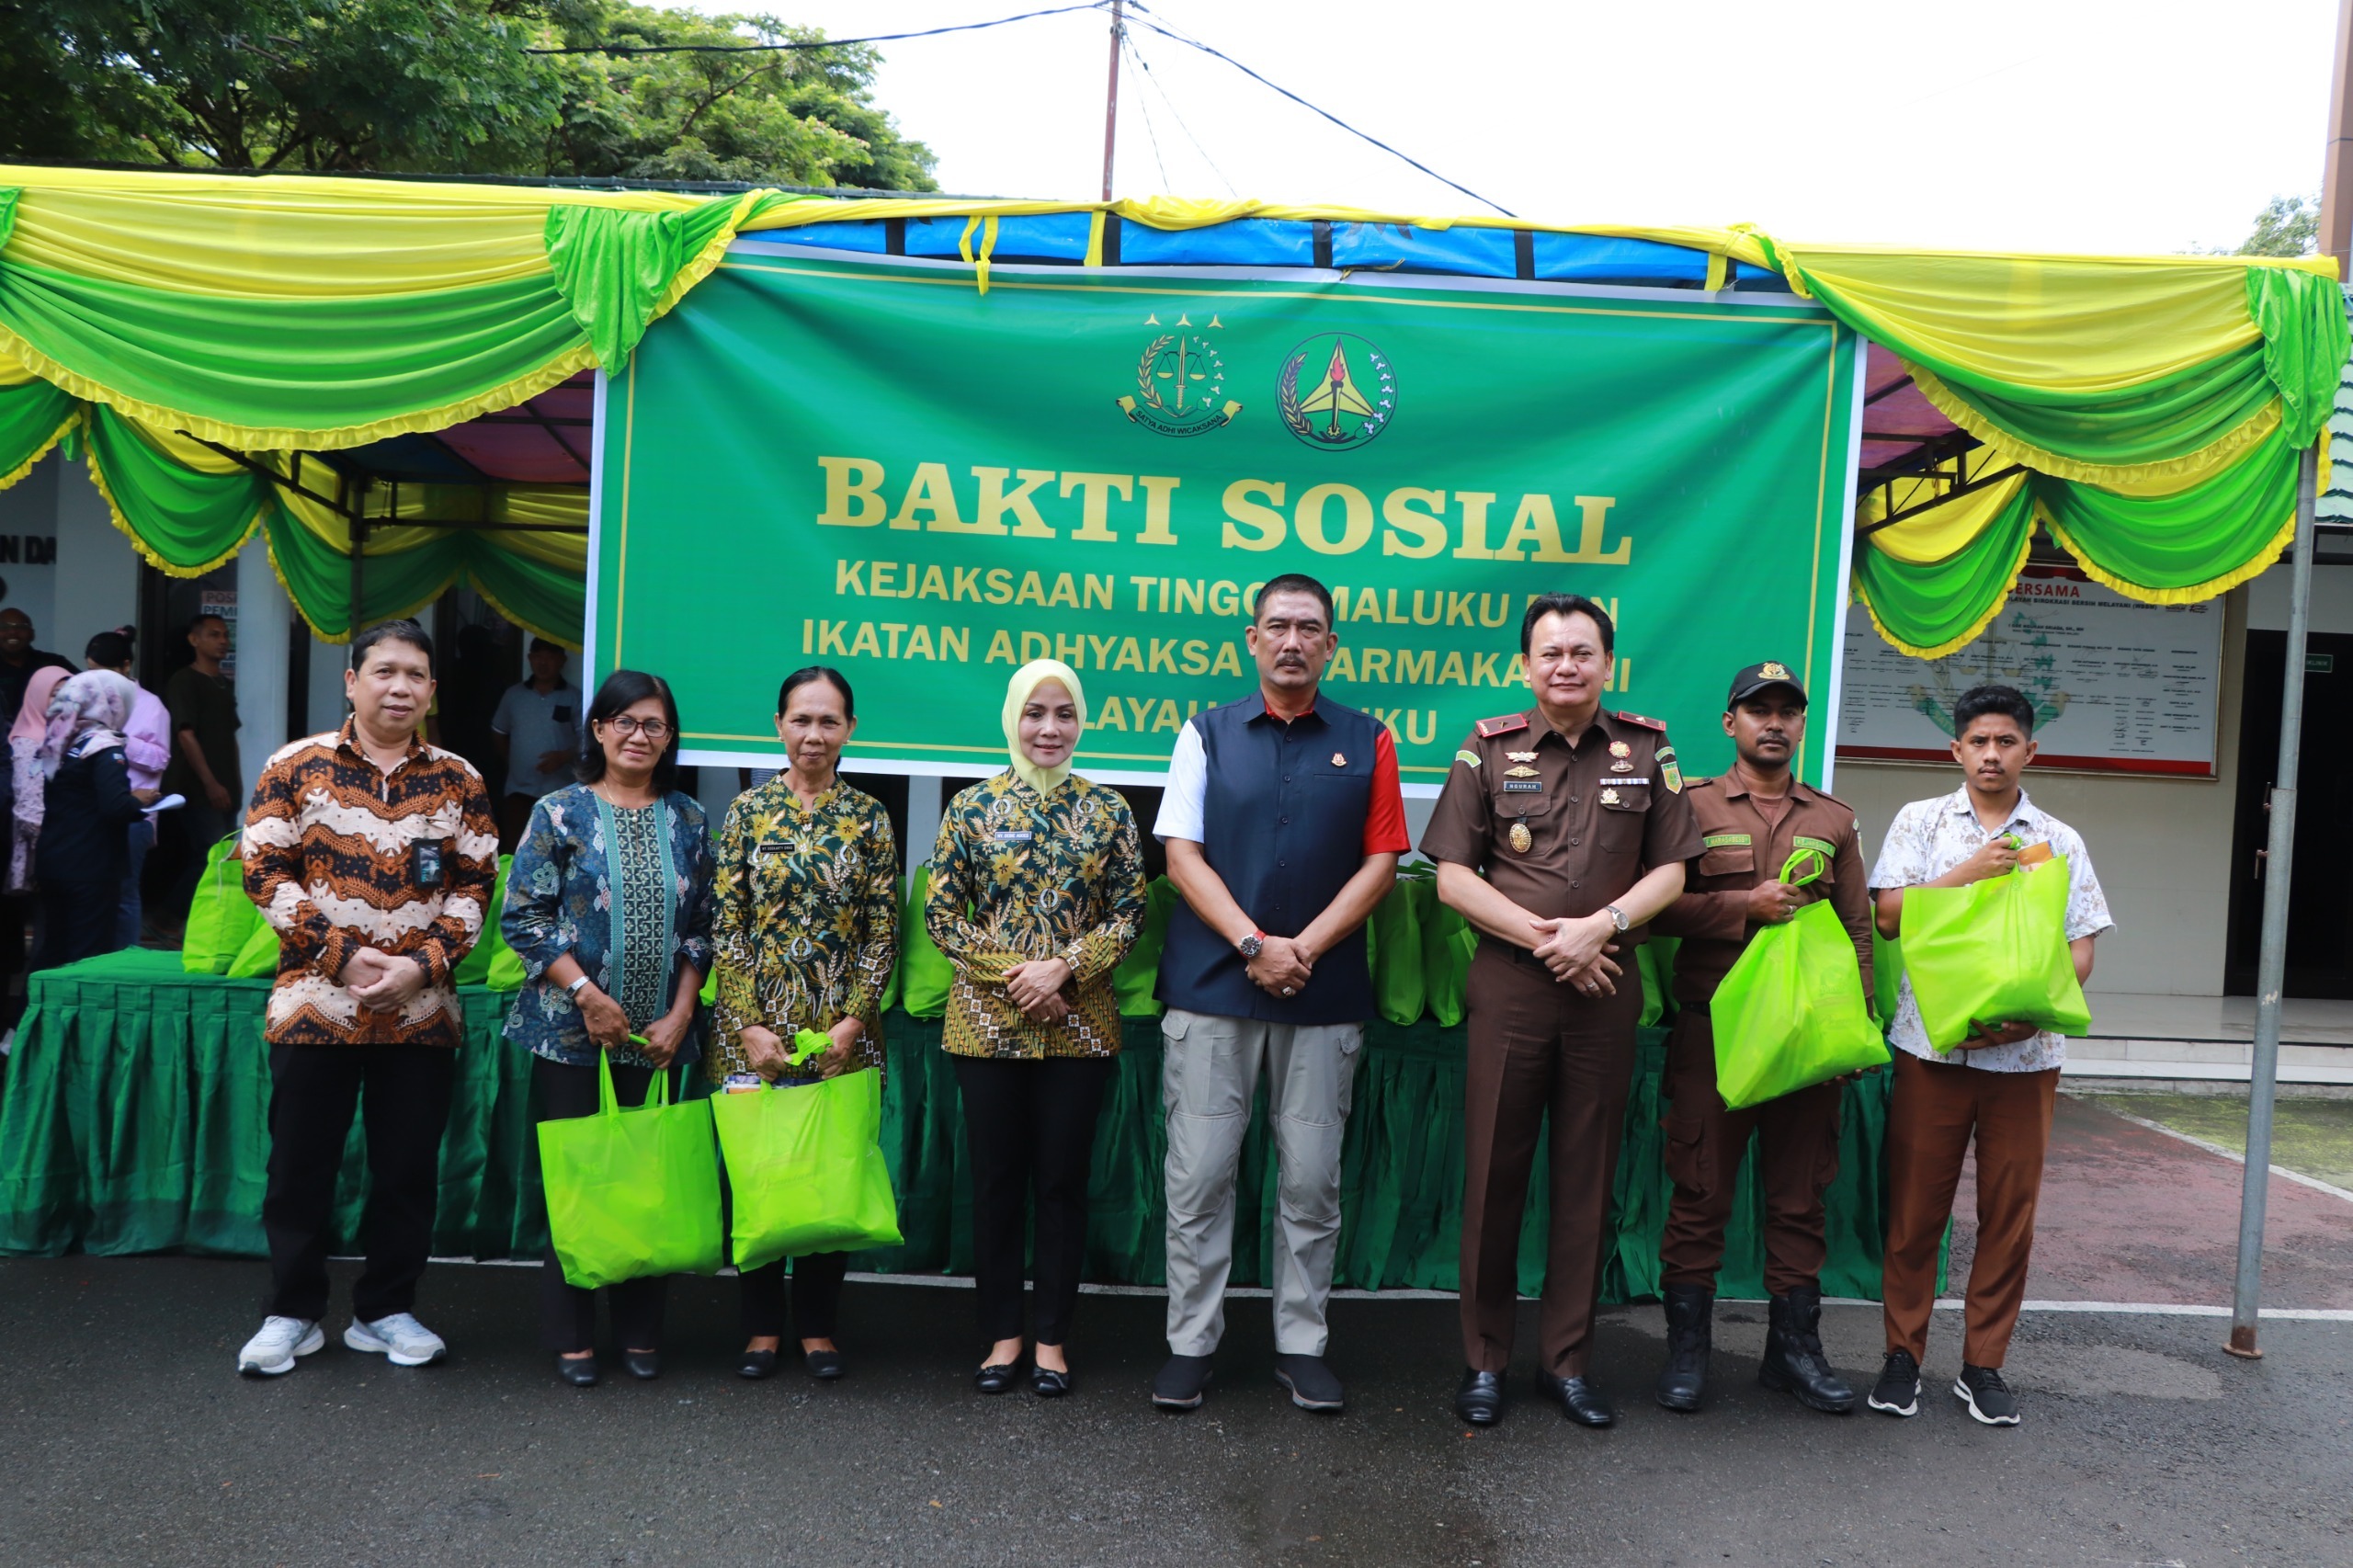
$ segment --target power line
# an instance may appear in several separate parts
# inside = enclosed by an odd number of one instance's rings
[[[1126,42],[1129,54],[1164,102],[1181,131],[1228,190],[1230,196],[1238,196],[1238,191],[1186,122],[1170,95],[1131,38],[1128,36]],[[1164,171],[1164,186],[1165,189],[1165,176]]]
[[[1453,180],[1278,84],[1206,43],[1155,22],[1141,0],[1129,0],[1138,23],[1167,38],[1216,58],[1361,140],[1392,155],[1464,195],[1489,207],[1506,217],[1517,217],[1508,209]]]
[[[1168,192],[1172,187],[1167,175],[1164,157],[1147,100],[1139,95],[1136,99],[1137,108],[1142,115],[1161,179],[1161,189]],[[1141,59],[1123,29],[1120,39],[1120,44],[1127,56],[1141,64]]]
[[[923,30],[855,38],[768,43],[651,45],[607,43],[559,48],[535,47],[522,51],[530,55],[608,54],[625,57],[688,53],[720,54],[801,51],[918,39],[995,28],[1030,19],[1062,14],[1104,9],[1103,0],[1089,0],[1084,4],[1068,5],[979,22],[945,26]]]

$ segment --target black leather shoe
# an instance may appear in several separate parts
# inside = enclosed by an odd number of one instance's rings
[[[1711,1355],[1713,1292],[1702,1286],[1667,1285],[1663,1292],[1668,1354],[1654,1389],[1657,1403],[1671,1411],[1688,1413],[1700,1409]]]
[[[1074,1374],[1068,1370],[1059,1370],[1033,1365],[1029,1378],[1032,1393],[1040,1398],[1058,1398],[1071,1392],[1074,1386]]]
[[[1607,1427],[1615,1422],[1615,1410],[1596,1384],[1584,1376],[1559,1376],[1540,1370],[1537,1374],[1538,1387],[1543,1396],[1560,1405],[1564,1415],[1572,1421],[1589,1427]]]
[[[1504,1408],[1503,1379],[1497,1372],[1466,1369],[1454,1398],[1454,1411],[1462,1421],[1475,1426],[1491,1426],[1499,1421]]]
[[[1213,1375],[1211,1357],[1204,1356],[1173,1355],[1154,1377],[1151,1392],[1152,1403],[1157,1408],[1174,1411],[1188,1411],[1199,1407],[1203,1402],[1205,1390]]]
[[[557,1357],[556,1363],[559,1378],[577,1389],[596,1386],[599,1375],[595,1357],[590,1355],[583,1357]]]
[[[764,1380],[772,1376],[777,1369],[779,1355],[774,1349],[746,1350],[741,1353],[736,1369],[739,1376],[747,1380]]]
[[[809,1376],[817,1381],[837,1381],[846,1374],[846,1362],[838,1350],[818,1349],[804,1351],[804,1367]]]
[[[1008,1392],[1017,1382],[1019,1369],[1017,1363],[1000,1363],[982,1366],[975,1374],[975,1387],[981,1393],[995,1395]]]
[[[1818,1411],[1841,1415],[1851,1412],[1857,1401],[1853,1391],[1829,1368],[1818,1333],[1821,1304],[1819,1288],[1803,1288],[1770,1300],[1768,1306],[1768,1333],[1758,1375],[1759,1383],[1768,1389],[1792,1393],[1802,1404]]]
[[[659,1377],[661,1369],[659,1351],[625,1350],[622,1357],[623,1365],[630,1374],[642,1381],[651,1381]]]

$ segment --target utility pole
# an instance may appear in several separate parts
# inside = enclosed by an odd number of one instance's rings
[[[2348,95],[2348,69],[2353,67],[2353,0],[2341,0],[2336,33],[2328,135],[2325,158],[2318,250],[2337,259],[2340,281],[2348,278],[2348,259],[2353,257],[2353,95]]]
[[[1120,51],[1123,40],[1123,0],[1113,0],[1110,26],[1101,199],[1106,202],[1112,200]],[[2353,0],[2345,0],[2348,16],[2353,16]],[[2340,92],[2342,66],[2340,62]],[[2335,153],[2332,142],[2332,160]]]

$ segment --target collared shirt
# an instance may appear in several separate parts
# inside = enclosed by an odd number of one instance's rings
[[[359,749],[351,720],[341,730],[293,742],[269,758],[256,787],[243,836],[244,888],[281,939],[276,983],[267,1004],[266,1039],[272,1044],[461,1044],[463,1027],[451,973],[479,935],[495,882],[496,829],[482,778],[463,757],[412,739],[403,758],[386,774]],[[427,971],[425,987],[396,1015],[369,1008],[340,980],[347,961],[362,947],[418,960]],[[438,882],[428,886],[419,878],[419,844],[438,851]]]
[[[569,758],[578,746],[582,707],[580,692],[563,680],[550,692],[541,693],[528,681],[516,684],[506,690],[490,722],[493,733],[508,738],[505,793],[539,797],[574,782]],[[539,758],[550,750],[563,750],[568,759],[551,769],[541,770]]]
[[[1698,856],[1702,843],[1667,734],[1656,722],[1601,710],[1574,746],[1546,721],[1540,709],[1481,722],[1458,751],[1420,847],[1426,856],[1479,870],[1495,890],[1540,918],[1583,917],[1602,911],[1631,889],[1646,870]]]
[[[1924,884],[1955,869],[1995,836],[2016,832],[2024,846],[2044,844],[2068,859],[2070,892],[2063,934],[2071,941],[2113,929],[2109,911],[2084,842],[2069,825],[2034,806],[2021,789],[2017,807],[2003,824],[1987,829],[1978,820],[1966,785],[1950,794],[1907,804],[1897,812],[1869,881],[1873,892]],[[1890,1043],[1924,1059],[1999,1072],[2036,1072],[2060,1067],[2065,1060],[2065,1038],[2048,1030],[2010,1045],[1939,1053],[1929,1044],[1908,974],[1902,983]]]
[[[714,1039],[705,1060],[711,1081],[751,1069],[739,1035],[747,1027],[767,1027],[790,1048],[798,1029],[826,1031],[847,1017],[862,1020],[853,1054],[855,1066],[881,1068],[884,1062],[879,1004],[896,957],[898,942],[898,855],[888,812],[876,799],[840,780],[805,806],[781,773],[733,799],[719,836],[714,934],[718,962]]]
[[[1678,1005],[1705,1006],[1757,928],[1747,918],[1748,893],[1761,884],[1779,880],[1794,853],[1811,849],[1828,861],[1819,877],[1796,889],[1799,904],[1829,899],[1854,943],[1863,995],[1872,995],[1871,910],[1856,816],[1850,807],[1825,792],[1796,779],[1779,801],[1754,795],[1735,772],[1691,782],[1686,795],[1701,836],[1702,852],[1688,869],[1685,892],[1653,924],[1658,935],[1683,938],[1674,961],[1674,993]]]
[[[925,907],[926,929],[955,970],[942,1045],[951,1054],[991,1057],[1109,1056],[1120,1049],[1122,1029],[1110,976],[1139,935],[1145,900],[1140,835],[1127,801],[1115,791],[1074,774],[1045,798],[1009,770],[960,792],[943,812]],[[1060,1021],[1044,1025],[1027,1018],[1006,994],[1006,971],[1018,963],[1060,957],[1074,976],[1063,995],[1071,1009]]]

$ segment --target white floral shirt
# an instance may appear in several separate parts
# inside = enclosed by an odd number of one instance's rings
[[[2113,921],[2085,844],[2073,828],[2034,806],[2022,789],[2015,810],[2005,823],[1989,830],[1978,821],[1966,785],[1950,794],[1907,804],[1896,814],[1869,881],[1873,892],[1924,884],[1955,869],[1998,835],[2016,832],[2024,846],[2045,843],[2068,859],[2070,888],[2064,934],[2070,941],[2112,930]],[[2060,1067],[2065,1060],[2065,1037],[2047,1030],[2010,1045],[1939,1054],[1928,1041],[1908,973],[1903,980],[1889,1038],[1893,1045],[1923,1059],[1998,1072],[2036,1072]]]

